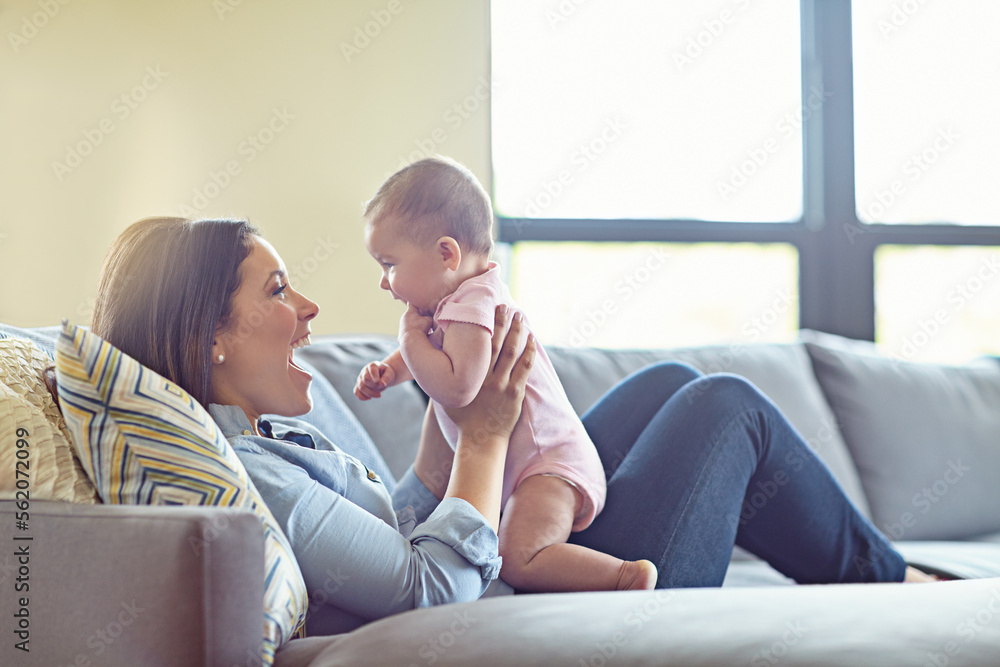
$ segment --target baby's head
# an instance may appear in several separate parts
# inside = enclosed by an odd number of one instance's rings
[[[449,236],[455,239],[466,253],[489,256],[493,247],[492,229],[493,217],[489,196],[472,173],[464,166],[450,159],[437,156],[422,159],[399,170],[385,181],[365,208],[364,217],[368,228],[389,224],[396,233],[412,243],[423,246],[433,245],[440,236]]]
[[[426,314],[432,313],[438,301],[455,290],[462,281],[485,271],[493,247],[492,228],[493,217],[489,196],[472,173],[457,162],[441,157],[430,157],[406,166],[388,178],[365,208],[366,242],[369,251],[383,268],[381,286],[396,298],[412,304]]]

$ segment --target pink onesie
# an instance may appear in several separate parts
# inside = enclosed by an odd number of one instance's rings
[[[549,359],[541,345],[537,345],[536,359],[529,376],[521,415],[511,437],[505,467],[501,502],[503,507],[520,483],[529,476],[541,474],[555,475],[573,484],[583,495],[582,509],[575,518],[572,531],[585,529],[603,508],[606,494],[606,482],[603,467],[594,445],[572,407]],[[456,291],[440,302],[433,317],[433,330],[428,336],[435,347],[441,350],[444,332],[452,321],[478,324],[493,333],[495,307],[503,302],[513,309],[518,309],[500,275],[498,266],[492,261],[486,273],[463,282]],[[458,428],[435,400],[435,410],[442,432],[453,449],[457,445]],[[490,355],[490,348],[484,348],[481,354]]]

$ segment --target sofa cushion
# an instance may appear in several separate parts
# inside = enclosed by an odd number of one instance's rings
[[[278,655],[278,667],[326,667],[366,665],[432,665],[436,667],[501,664],[528,667],[630,665],[768,666],[895,665],[996,665],[1000,649],[1000,579],[987,579],[922,585],[860,584],[735,588],[523,595],[420,609],[376,621],[350,633],[333,637],[315,637],[289,642]]]
[[[1000,461],[1000,366],[990,361],[964,366],[910,362],[877,355],[876,347],[824,334],[802,333],[817,376],[839,422],[858,469],[877,525],[894,540],[927,540],[960,539],[1000,531]]]
[[[0,323],[0,339],[7,338],[16,338],[27,339],[36,345],[48,356],[53,360],[55,356],[55,342],[62,327],[58,326],[52,326],[32,328],[22,328]]]
[[[289,639],[305,620],[306,592],[303,578],[284,534],[254,487],[239,459],[206,410],[180,387],[148,369],[97,336],[66,322],[57,344],[57,370],[61,408],[85,469],[106,503],[176,505],[181,504],[225,506],[253,510],[263,523],[266,559],[264,610],[263,664],[272,664],[274,650]],[[207,545],[195,543],[190,547],[203,550]]]
[[[706,373],[729,372],[745,377],[775,402],[806,441],[831,470],[848,496],[861,512],[869,516],[868,503],[855,466],[845,444],[838,424],[817,383],[805,348],[800,344],[758,344],[746,346],[735,344],[668,350],[605,350],[589,348],[547,347],[548,353],[575,409],[581,414],[614,384],[627,375],[649,364],[665,360],[685,362]]]
[[[407,382],[391,388],[383,393],[381,398],[362,402],[354,396],[353,389],[359,372],[369,362],[382,359],[397,348],[396,339],[390,336],[368,335],[359,336],[327,335],[315,338],[312,345],[296,352],[327,378],[348,407],[356,416],[378,449],[395,478],[399,479],[414,461],[420,438],[423,417],[428,400],[415,382]]]
[[[44,352],[26,338],[0,338],[0,453],[0,499],[54,500],[71,502],[92,503],[99,501],[95,488],[83,468],[70,442],[70,435],[45,381],[45,371],[54,364]]]
[[[894,546],[908,563],[928,572],[935,573],[951,579],[969,579],[996,578],[1000,584],[1000,544],[988,540],[963,542],[953,541],[926,541],[895,541]]]

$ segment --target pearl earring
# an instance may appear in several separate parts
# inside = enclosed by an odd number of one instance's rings
[[[217,356],[217,360],[220,364],[224,362],[224,355],[220,354]]]

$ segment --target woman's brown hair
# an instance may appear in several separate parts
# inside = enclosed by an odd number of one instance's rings
[[[178,384],[206,408],[211,398],[212,346],[216,333],[229,327],[233,316],[233,299],[242,281],[240,266],[252,250],[254,237],[260,232],[245,220],[209,220],[193,221],[182,218],[147,218],[131,225],[115,240],[105,257],[92,322],[93,332],[149,368]]]

